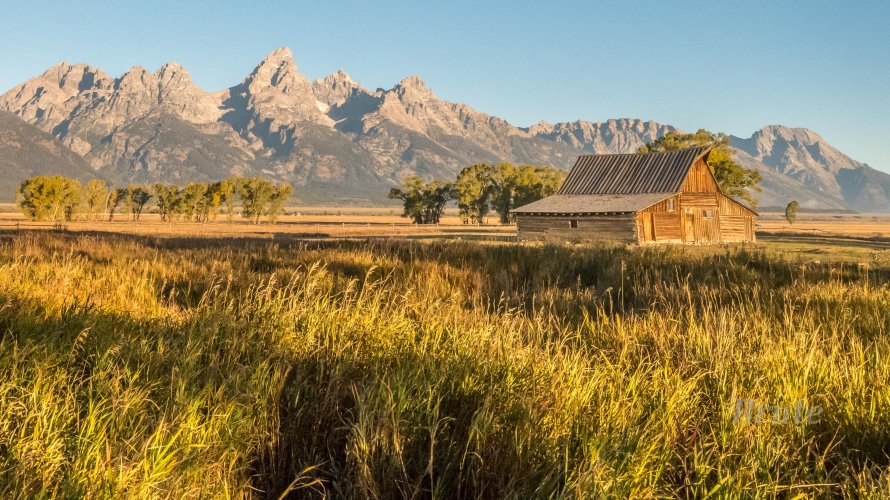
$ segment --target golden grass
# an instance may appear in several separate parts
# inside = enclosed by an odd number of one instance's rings
[[[706,249],[487,245],[467,242],[335,241],[280,243],[252,239],[158,238],[121,234],[99,236],[44,232],[0,233],[0,479],[2,496],[178,497],[435,497],[439,498],[622,497],[887,496],[890,492],[890,338],[890,264],[812,263],[748,247]],[[734,424],[735,401],[747,398],[770,404],[822,406],[822,420],[811,424]]]

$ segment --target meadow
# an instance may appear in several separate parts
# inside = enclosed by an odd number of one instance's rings
[[[6,229],[0,235],[0,497],[333,498],[890,497],[890,250],[854,240],[831,246],[780,239],[754,245],[704,248],[534,245],[474,241],[383,239],[272,239]],[[777,407],[819,409],[813,419],[737,419],[739,400]]]

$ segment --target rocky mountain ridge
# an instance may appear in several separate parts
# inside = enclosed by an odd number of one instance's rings
[[[95,175],[127,181],[206,181],[234,175],[261,175],[292,183],[299,202],[378,203],[402,177],[414,173],[429,178],[452,178],[462,168],[473,163],[508,161],[570,167],[577,155],[588,153],[626,153],[675,129],[669,125],[629,118],[598,122],[542,123],[519,128],[500,118],[480,112],[467,105],[441,100],[418,75],[407,77],[389,89],[368,90],[342,70],[312,82],[300,72],[289,48],[272,51],[241,83],[215,93],[198,88],[185,68],[172,62],[153,73],[136,65],[118,79],[86,64],[58,64],[0,96],[0,110],[9,112],[54,138],[88,163]],[[761,205],[783,205],[792,197],[811,208],[854,208],[865,211],[890,211],[890,176],[846,157],[810,130],[771,126],[757,131],[750,139],[732,138],[740,162],[762,170],[764,180]]]

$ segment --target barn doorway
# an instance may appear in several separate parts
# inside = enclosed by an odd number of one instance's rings
[[[655,239],[654,222],[652,213],[643,213],[642,221],[643,223],[643,241],[651,242],[656,240]]]
[[[695,228],[695,208],[684,208],[684,234],[685,238],[684,242],[690,243],[696,241]]]
[[[701,208],[697,210],[696,208],[698,217],[696,227],[698,230],[697,241],[705,243],[711,243],[719,241],[717,231],[718,225],[717,212],[716,208]]]

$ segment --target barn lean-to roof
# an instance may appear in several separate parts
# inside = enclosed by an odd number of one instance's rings
[[[579,157],[557,194],[566,195],[614,194],[677,193],[695,161],[709,152],[709,146],[668,152],[643,154],[626,154],[584,155]]]
[[[578,215],[604,213],[634,213],[672,196],[675,193],[639,193],[637,194],[582,194],[578,195],[572,194],[556,194],[520,207],[511,211],[516,214],[537,214],[541,213],[554,215],[561,214],[567,215],[574,214]]]

